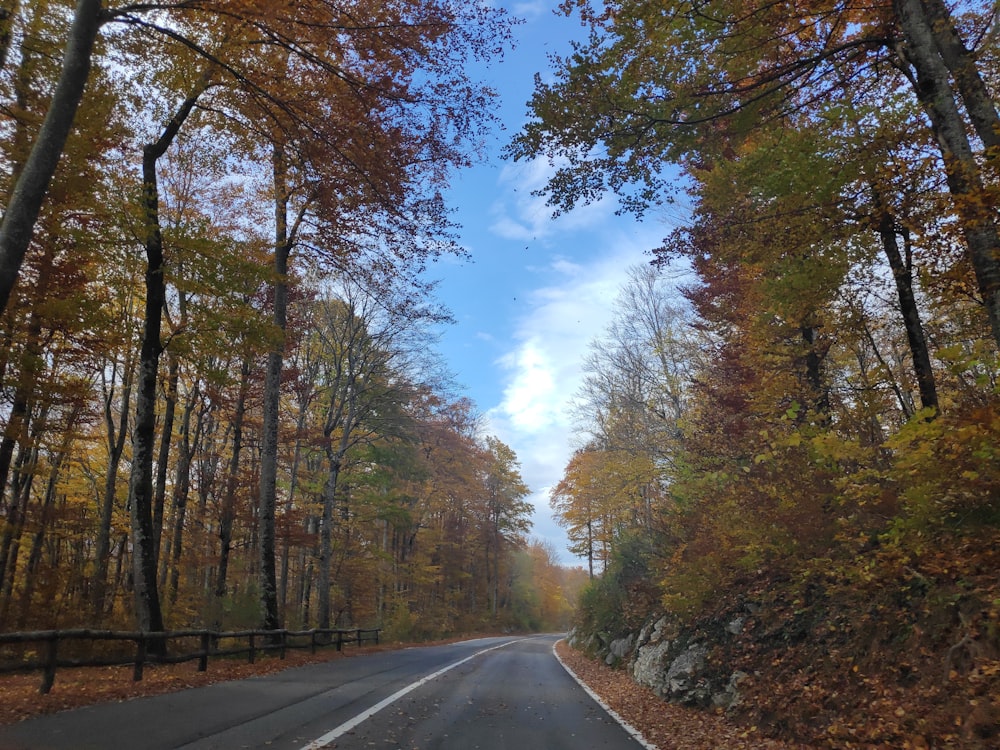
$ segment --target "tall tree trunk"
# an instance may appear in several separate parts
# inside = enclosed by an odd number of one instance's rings
[[[329,451],[330,466],[322,494],[322,520],[320,528],[320,543],[317,606],[317,628],[331,628],[331,605],[330,596],[332,565],[332,537],[333,511],[340,468],[340,464],[333,451]]]
[[[995,210],[984,198],[984,187],[981,170],[971,146],[966,128],[949,82],[949,72],[936,47],[931,25],[920,0],[895,0],[894,5],[906,43],[899,48],[900,59],[912,67],[911,79],[918,99],[929,119],[943,159],[948,185],[966,242],[979,289],[983,299],[995,344],[1000,348],[1000,235],[996,226]],[[910,69],[904,66],[904,72],[910,73]]]
[[[286,512],[285,516],[290,520],[294,504],[298,479],[298,473],[301,460],[302,438],[305,428],[308,412],[307,404],[300,404],[296,428],[296,436],[290,475],[288,496],[285,503]],[[290,533],[286,533],[282,543],[282,560],[279,584],[279,603],[280,611],[286,611],[288,583],[291,551]]]
[[[145,276],[146,295],[143,337],[140,351],[139,374],[133,442],[132,469],[129,488],[133,553],[133,579],[137,624],[140,630],[163,631],[163,621],[157,585],[156,549],[152,510],[153,500],[153,459],[155,436],[157,381],[159,358],[162,352],[161,333],[163,311],[166,301],[163,246],[159,220],[158,201],[157,162],[169,147],[192,110],[199,96],[208,88],[208,77],[206,73],[166,126],[157,142],[147,145],[143,152],[144,205],[145,214],[147,266]],[[156,644],[157,649],[163,649],[163,644]]]
[[[333,512],[341,469],[351,443],[351,436],[358,422],[356,392],[349,384],[342,388],[332,388],[323,437],[328,441],[326,449],[328,465],[328,473],[322,494],[323,506],[323,518],[320,537],[320,569],[318,585],[317,616],[320,629],[330,627],[331,610],[329,597],[332,571],[332,536]],[[356,373],[349,364],[348,383],[353,383]],[[336,446],[332,443],[335,432],[338,428],[340,433]]]
[[[95,571],[92,578],[91,591],[91,605],[96,619],[99,623],[106,609],[108,567],[111,548],[111,528],[118,483],[118,472],[127,434],[128,415],[130,410],[133,380],[133,368],[131,363],[125,363],[122,369],[122,391],[120,409],[120,422],[116,426],[112,409],[116,373],[112,372],[111,388],[104,393],[104,416],[107,436],[108,460],[103,496],[99,513],[97,538],[95,544]]]
[[[900,251],[897,239],[899,230],[893,217],[887,212],[883,212],[879,224],[879,231],[884,251],[892,271],[921,401],[922,408],[937,410],[938,406],[935,378],[924,331],[913,289],[911,254],[908,235],[904,234],[906,253],[905,259]]]
[[[41,332],[41,324],[34,312],[30,315],[26,329],[26,339],[20,359],[20,370],[14,395],[0,445],[0,508],[6,507],[8,512],[7,525],[17,524],[18,505],[13,496],[15,492],[11,489],[9,502],[7,490],[10,477],[10,470],[15,448],[18,444],[25,445],[28,441],[30,414],[30,399],[41,375],[41,370],[44,366],[39,339]],[[0,574],[6,566],[8,541],[6,531],[0,544]]]
[[[19,509],[17,522],[13,529],[5,529],[5,539],[10,530],[10,545],[7,551],[6,569],[0,579],[2,586],[0,590],[0,623],[7,621],[8,608],[12,600],[17,571],[18,559],[32,492],[32,488],[38,465],[40,435],[26,435],[18,456],[13,480],[11,484],[12,504]],[[39,425],[46,425],[48,418],[48,407],[44,407],[34,421]]]
[[[0,311],[5,311],[32,238],[40,210],[72,126],[89,74],[92,52],[103,18],[102,0],[78,0],[63,58],[60,76],[44,119],[24,167],[17,179],[0,225]]]
[[[227,595],[227,579],[232,543],[232,534],[235,517],[236,497],[243,438],[243,425],[246,409],[251,363],[246,357],[241,364],[241,378],[232,426],[233,432],[232,452],[227,473],[219,524],[220,551],[215,588],[215,596],[220,599]]]
[[[62,441],[58,452],[53,458],[49,474],[46,490],[32,542],[25,574],[25,582],[21,592],[19,605],[20,611],[17,628],[22,631],[28,623],[42,556],[44,538],[51,521],[57,495],[58,481],[74,438],[75,425],[83,409],[81,402],[74,406],[63,430]]]
[[[11,505],[17,509],[15,524],[5,526],[4,536],[5,548],[5,568],[0,570],[0,623],[6,622],[9,607],[13,594],[21,543],[29,504],[35,468],[37,463],[38,449],[33,444],[21,447],[17,461],[17,467],[11,491]]]
[[[823,422],[828,421],[830,412],[829,397],[829,390],[823,374],[823,362],[826,351],[822,351],[818,341],[819,327],[812,321],[800,325],[800,332],[806,351],[805,360],[806,380],[810,393],[810,401],[809,408],[817,419]]]
[[[281,618],[278,607],[276,571],[276,492],[280,387],[287,316],[288,288],[288,261],[291,245],[288,223],[288,195],[286,166],[283,149],[275,144],[273,154],[273,167],[275,210],[275,229],[273,307],[272,321],[277,334],[276,341],[268,355],[264,391],[258,525],[259,543],[259,581],[262,627],[269,630],[281,628]]]
[[[950,11],[943,0],[923,0],[923,6],[935,43],[943,61],[951,74],[976,133],[987,149],[987,158],[1000,164],[1000,119],[994,102],[979,72],[974,53],[967,48],[959,34]]]
[[[162,237],[158,226],[158,202],[156,161],[167,145],[160,150],[153,144],[144,149],[143,170],[148,235],[146,242],[147,269],[145,275],[146,294],[144,328],[139,363],[139,373],[132,447],[132,467],[129,486],[129,499],[133,561],[132,569],[137,627],[144,631],[160,631],[164,629],[157,587],[155,537],[152,513],[153,495],[153,460],[155,436],[157,381],[159,358],[163,348],[160,340],[162,312],[166,297],[163,263]]]
[[[174,518],[173,538],[171,545],[171,574],[169,584],[169,600],[172,604],[176,602],[179,588],[180,564],[183,547],[183,536],[190,485],[190,468],[192,459],[191,416],[199,396],[197,383],[190,395],[182,416],[181,437],[177,461],[173,494]]]
[[[12,433],[11,430],[21,433],[25,430],[27,417],[27,402],[15,399],[7,431],[4,435],[0,448],[0,476],[3,482],[0,486],[0,495],[6,508],[6,517],[3,524],[3,532],[0,536],[0,580],[8,567],[14,536],[14,532],[23,522],[23,512],[13,487],[9,493],[5,491],[15,448],[18,442],[18,435]]]
[[[159,448],[156,464],[157,468],[154,492],[153,519],[155,557],[159,561],[162,534],[166,489],[166,481],[176,408],[179,377],[179,363],[177,358],[167,352],[168,372],[164,390],[165,408]]]

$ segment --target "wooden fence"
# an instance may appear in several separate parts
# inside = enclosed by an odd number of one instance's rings
[[[42,670],[41,694],[48,693],[52,688],[58,667],[88,667],[133,665],[133,681],[141,681],[145,664],[170,664],[198,660],[198,671],[206,671],[210,657],[246,655],[249,663],[253,663],[260,652],[277,651],[283,660],[288,649],[308,649],[314,654],[318,647],[335,646],[338,651],[346,644],[355,643],[359,646],[366,641],[379,642],[379,629],[246,630],[236,631],[191,630],[156,632],[131,632],[79,629],[11,633],[0,633],[0,647],[16,644],[39,644],[41,654],[26,650],[18,661],[10,662],[0,661],[0,673]],[[127,658],[117,655],[93,658],[60,658],[60,643],[70,642],[131,641],[135,644],[134,655]],[[173,641],[183,642],[197,640],[197,649],[172,655],[168,646]],[[223,641],[237,641],[232,645],[222,648]]]

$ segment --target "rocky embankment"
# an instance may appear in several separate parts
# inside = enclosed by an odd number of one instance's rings
[[[1000,748],[1000,587],[995,574],[1000,564],[1000,544],[963,548],[964,555],[944,555],[938,551],[900,566],[896,578],[847,583],[831,574],[803,582],[760,581],[730,599],[711,616],[684,624],[662,612],[651,615],[640,628],[623,634],[571,632],[567,643],[623,674],[667,705],[697,709],[705,716],[724,716],[740,736],[751,733],[799,746],[838,748],[955,748],[981,750]]]

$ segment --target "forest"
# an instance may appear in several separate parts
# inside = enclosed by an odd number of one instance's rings
[[[530,630],[565,626],[582,573],[557,566],[554,551],[530,536],[531,510],[516,454],[498,438],[485,434],[475,405],[460,395],[434,351],[435,330],[447,319],[422,271],[437,256],[463,253],[440,193],[454,171],[470,163],[492,122],[494,92],[465,74],[466,62],[503,54],[513,22],[504,11],[448,0],[353,3],[237,0],[108,6],[99,1],[26,0],[0,7],[0,120],[5,206],[0,237],[0,630],[96,627],[157,632],[170,628],[378,627],[385,637],[410,640],[506,628]]]
[[[613,194],[624,214],[671,223],[650,265],[633,269],[608,328],[593,340],[576,412],[580,442],[550,500],[586,570],[562,569],[546,545],[531,541],[528,494],[512,448],[482,431],[475,405],[457,394],[433,352],[433,327],[447,320],[422,272],[437,257],[463,253],[442,192],[452,174],[471,162],[493,123],[494,90],[468,77],[469,62],[496,58],[509,48],[515,19],[492,5],[446,0],[327,2],[212,0],[105,7],[101,0],[25,0],[0,6],[0,113],[6,206],[0,228],[0,625],[4,630],[90,624],[114,627],[375,625],[402,639],[499,628],[555,628],[574,623],[603,644],[661,617],[690,635],[739,620],[738,633],[710,653],[750,675],[737,717],[794,740],[836,747],[990,747],[1000,735],[1000,120],[1000,8],[991,2],[808,0],[563,0],[559,11],[580,21],[580,39],[536,81],[527,122],[506,147],[509,160],[547,160],[553,174],[543,192],[557,216]]]
[[[994,747],[1000,732],[1000,545],[1000,418],[997,377],[1000,336],[1000,73],[998,9],[994,3],[897,0],[882,3],[826,2],[567,0],[560,9],[582,23],[581,40],[535,83],[530,120],[507,151],[515,159],[547,158],[554,172],[544,192],[556,213],[615,194],[623,211],[654,218],[685,215],[653,252],[655,268],[638,268],[620,294],[612,325],[592,343],[578,417],[581,444],[550,499],[594,579],[582,597],[578,624],[603,657],[616,637],[649,632],[657,617],[681,639],[719,631],[706,670],[736,663],[752,693],[736,711],[750,724],[824,747]]]

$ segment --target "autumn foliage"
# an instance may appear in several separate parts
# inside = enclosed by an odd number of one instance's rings
[[[440,192],[455,169],[470,163],[491,123],[494,92],[469,76],[467,62],[503,54],[513,21],[502,11],[453,2],[223,2],[160,6],[27,2],[3,9],[0,33],[3,192],[8,206],[0,249],[10,301],[0,316],[0,626],[6,630],[94,626],[123,629],[198,626],[226,629],[261,625],[382,627],[386,637],[422,638],[499,627],[552,628],[567,620],[573,581],[556,567],[553,552],[530,538],[530,510],[516,455],[498,439],[482,434],[474,405],[457,395],[427,344],[448,314],[436,306],[422,271],[441,253],[461,253]],[[19,222],[29,246],[21,264],[6,228]],[[67,116],[65,145],[47,139],[44,123]],[[45,178],[34,153],[58,158],[58,169]],[[31,190],[40,209],[35,219],[17,207]]]
[[[976,4],[951,7],[933,0],[906,0],[874,6],[845,3],[625,2],[564,4],[592,32],[568,57],[556,60],[554,80],[539,81],[531,105],[534,117],[510,148],[513,157],[551,159],[550,202],[560,211],[614,190],[625,209],[642,213],[683,201],[692,211],[654,252],[661,278],[651,284],[638,269],[622,292],[615,322],[598,340],[581,401],[581,444],[551,500],[581,554],[595,559],[595,580],[581,602],[580,624],[605,643],[664,613],[701,638],[736,617],[746,624],[740,636],[718,643],[711,662],[722,682],[734,667],[756,676],[735,716],[789,738],[832,747],[993,747],[1000,736],[1000,615],[994,551],[1000,512],[997,290],[997,72],[995,11]],[[650,465],[639,490],[629,485],[619,452],[626,444],[629,466]],[[671,318],[651,314],[671,306]]]

